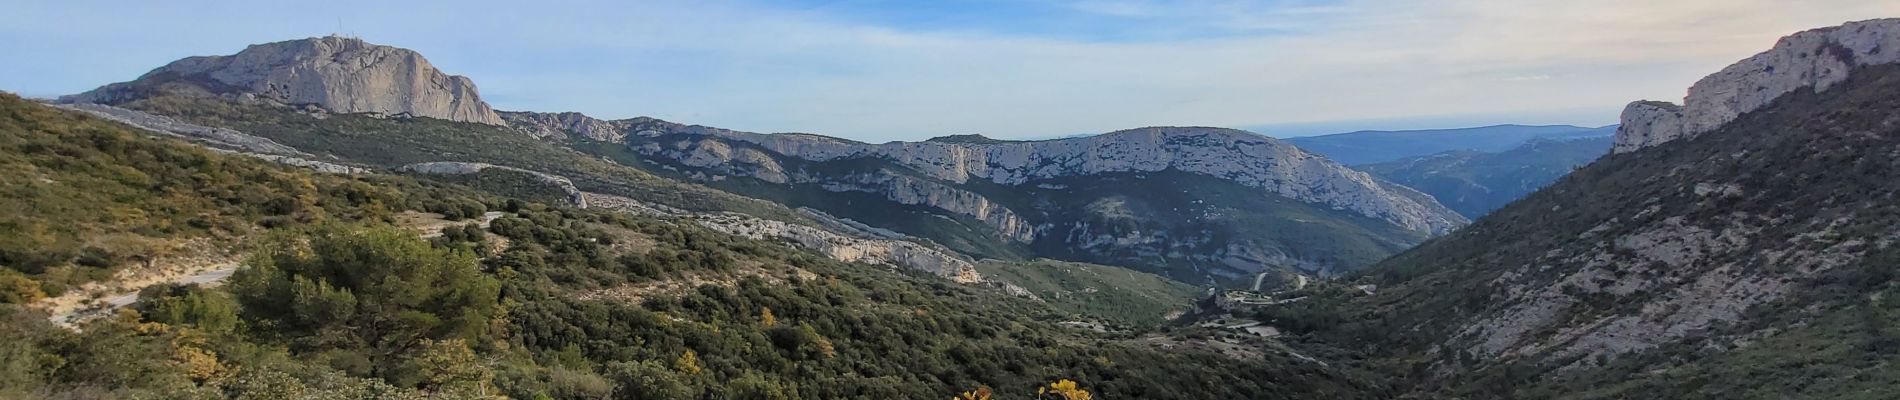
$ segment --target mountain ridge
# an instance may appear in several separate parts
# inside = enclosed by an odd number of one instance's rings
[[[421,149],[376,149],[375,138],[330,136],[329,128],[286,126],[303,117],[275,111],[168,100],[177,97],[288,107],[313,118],[351,119],[353,124],[376,124],[355,118],[415,117],[491,125],[543,142],[597,156],[662,177],[815,209],[932,240],[975,256],[1017,259],[1052,253],[1170,273],[1199,272],[1175,278],[1237,281],[1267,268],[1296,268],[1320,274],[1345,271],[1469,222],[1424,193],[1356,171],[1273,138],[1238,130],[1207,127],[1145,127],[1082,137],[1032,141],[1006,141],[970,136],[875,144],[806,133],[761,134],[647,118],[601,120],[578,113],[494,112],[478,99],[469,79],[440,74],[416,52],[344,38],[327,37],[255,45],[235,55],[186,58],[139,79],[68,97],[64,101],[133,104],[145,110],[197,114],[209,125],[239,121],[241,130],[272,133],[277,142],[329,147],[375,158],[374,164],[448,161],[498,163],[471,157],[472,153],[515,159],[503,149],[457,149],[455,144],[418,142],[421,138],[392,139]],[[1067,185],[1098,187],[1101,180],[1133,183],[1151,189],[1097,198],[1060,189]],[[527,165],[508,166],[564,176],[582,188],[596,184],[590,177],[573,175],[574,166],[525,159]],[[1147,183],[1148,175],[1168,175],[1173,171],[1204,177],[1192,188]],[[455,140],[456,127],[432,126],[430,140]],[[1263,225],[1298,231],[1309,238],[1286,232],[1255,232]],[[1216,207],[1199,196],[1230,196]],[[1031,185],[1039,188],[1030,196],[1012,192]],[[1164,213],[1180,215],[1174,221],[1151,218]],[[509,142],[501,137],[476,142]]]
[[[1046,178],[1062,171],[1027,166],[1028,160],[1019,159],[1034,151],[1016,147],[1099,141],[1114,142],[1137,136],[1151,137],[1129,139],[1147,146],[1156,146],[1157,138],[1221,136],[1220,140],[1228,144],[1273,144],[1278,151],[1297,150],[1279,143],[1279,139],[1239,130],[1211,127],[1149,127],[1125,129],[1089,136],[1029,141],[987,139],[978,141],[952,140],[899,141],[871,144],[841,138],[803,133],[754,133],[697,125],[682,124],[646,117],[617,120],[601,120],[581,115],[575,119],[548,125],[549,119],[528,116],[545,114],[510,112],[518,130],[540,133],[543,137],[565,137],[550,132],[564,130],[568,134],[601,141],[621,140],[629,136],[653,137],[668,134],[692,134],[744,141],[774,152],[813,161],[828,161],[860,157],[885,157],[922,170],[931,177],[957,183],[984,178],[999,184],[1019,184],[1035,178]],[[1351,205],[1342,199],[1323,198],[1316,194],[1298,194],[1289,189],[1280,191],[1290,197],[1354,209],[1369,216],[1393,218],[1392,222],[1414,229],[1442,233],[1461,223],[1458,219],[1433,218],[1431,205],[1398,205],[1417,208],[1405,210],[1381,210],[1374,206]],[[1155,171],[1172,167],[1215,175],[1229,174],[1235,171],[1200,171],[1213,166],[1198,163],[1176,164],[1176,158],[1128,162],[1137,165],[1083,166],[1095,172],[1120,171]],[[1110,157],[1094,152],[1113,145],[1099,145],[1092,149],[1071,150],[1071,159],[1082,156],[1078,152],[1101,158]],[[1377,183],[1349,172],[1343,176],[1369,186]],[[1400,197],[1417,193],[1408,188],[1386,188],[1401,192]],[[1312,155],[1301,152],[1290,155],[1299,160],[1310,160]],[[738,162],[756,160],[756,156],[740,154]],[[1265,182],[1268,178],[1254,177],[1256,182]],[[1084,159],[1076,162],[1087,163],[1094,160]]]
[[[1393,161],[1405,158],[1429,155],[1447,151],[1470,150],[1489,152],[1502,152],[1539,138],[1550,139],[1601,136],[1612,136],[1615,125],[1588,127],[1569,125],[1540,125],[1500,124],[1480,127],[1412,130],[1368,130],[1324,135],[1293,137],[1284,140],[1311,152],[1322,154],[1348,165],[1361,165]]]
[[[1546,185],[1608,153],[1613,144],[1613,138],[1608,135],[1576,138],[1537,138],[1509,150],[1494,153],[1471,150],[1457,150],[1373,164],[1358,165],[1353,167],[1388,180],[1426,192],[1466,217],[1475,219]]]
[[[572,142],[576,147],[660,174],[835,214],[937,241],[980,257],[1049,257],[1131,267],[1193,282],[1240,283],[1264,269],[1293,269],[1324,274],[1346,271],[1464,223],[1464,219],[1425,194],[1350,169],[1262,135],[1221,128],[1137,128],[1083,137],[1034,141],[944,140],[871,144],[812,134],[763,134],[676,123],[645,117],[614,121],[580,120],[579,126],[605,129],[562,131],[563,125],[517,127],[525,132],[550,132],[542,137]],[[1124,182],[1119,187],[1146,186],[1147,191],[1131,192],[1101,185],[1103,181]],[[1144,183],[1163,176],[1201,186]],[[516,123],[555,120],[509,113]],[[1276,226],[1289,232],[1249,232],[1262,226]],[[1240,196],[1211,203],[1201,196]],[[1289,237],[1300,230],[1322,240]],[[612,143],[592,138],[620,138]]]

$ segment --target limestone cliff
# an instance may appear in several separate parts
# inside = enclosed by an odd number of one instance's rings
[[[154,70],[131,82],[116,83],[76,95],[62,97],[61,102],[114,104],[160,94],[189,95],[225,95],[286,105],[314,106],[331,113],[364,113],[380,115],[422,117],[497,125],[505,124],[499,115],[481,99],[471,79],[440,72],[418,53],[407,49],[371,44],[359,39],[332,36],[253,45],[233,55],[187,57]]]
[[[632,140],[617,135],[650,138],[681,135],[702,138],[635,147],[643,154],[664,156],[697,167],[725,166],[732,173],[784,184],[791,175],[769,157],[775,155],[816,162],[871,158],[888,160],[919,172],[926,178],[958,184],[981,180],[1003,185],[1018,185],[1038,179],[1120,172],[1151,172],[1171,169],[1228,179],[1277,195],[1377,218],[1413,230],[1440,234],[1467,222],[1428,196],[1406,187],[1390,184],[1274,139],[1237,130],[1193,127],[1155,127],[1125,130],[1081,138],[1042,141],[942,140],[872,144],[810,134],[760,134],[641,118],[612,121],[544,114],[534,118],[511,118],[523,132],[567,132],[614,141]],[[995,222],[1003,231],[1023,231],[1011,217],[990,217],[1007,214],[971,196],[939,194],[937,188],[906,181],[876,189],[905,204],[924,204]],[[603,127],[612,127],[617,134],[601,133]],[[587,126],[587,130],[570,130],[573,125]]]
[[[623,128],[612,122],[596,119],[577,112],[543,113],[533,112],[501,112],[499,116],[510,125],[525,133],[540,138],[568,139],[571,135],[590,140],[611,142],[618,141],[624,137]]]
[[[1468,221],[1424,193],[1378,179],[1275,139],[1238,130],[1200,127],[1156,127],[1125,130],[1087,137],[1039,141],[1009,141],[964,134],[918,142],[867,143],[817,135],[793,133],[761,134],[642,118],[602,120],[575,114],[507,113],[514,129],[532,137],[618,144],[630,152],[609,151],[597,154],[658,173],[799,207],[810,207],[930,240],[971,256],[1003,258],[1033,256],[1138,267],[1191,282],[1232,285],[1269,268],[1328,274],[1347,271],[1462,225]]]
[[[1622,153],[1711,131],[1745,113],[1764,107],[1784,95],[1799,90],[1826,91],[1861,67],[1900,62],[1900,19],[1876,19],[1800,32],[1783,38],[1771,49],[1740,61],[1700,80],[1691,86],[1681,106],[1662,102],[1640,101],[1629,104],[1621,115],[1622,123],[1617,133],[1614,152]]]
[[[977,179],[1011,186],[1037,179],[1118,172],[1153,172],[1171,169],[1228,179],[1289,198],[1348,210],[1415,230],[1443,233],[1465,222],[1429,198],[1411,189],[1385,183],[1271,138],[1230,129],[1181,127],[1155,127],[1134,129],[1075,139],[986,143],[936,141],[865,144],[812,135],[764,135],[706,129],[727,138],[753,143],[778,153],[815,161],[868,157],[888,159],[921,172],[930,177],[960,184]]]

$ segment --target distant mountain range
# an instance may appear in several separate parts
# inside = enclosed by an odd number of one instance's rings
[[[1608,153],[1613,141],[1608,135],[1562,139],[1537,138],[1517,147],[1499,152],[1459,150],[1378,163],[1358,165],[1354,167],[1393,182],[1412,187],[1432,195],[1441,203],[1467,217],[1475,219],[1537,190]]]
[[[1562,139],[1596,137],[1610,137],[1617,129],[1616,125],[1592,128],[1566,125],[1496,125],[1471,128],[1388,131],[1362,131],[1325,135],[1289,138],[1284,140],[1307,151],[1322,155],[1347,165],[1378,163],[1451,151],[1503,152],[1537,139]]]
[[[195,57],[47,106],[0,94],[0,165],[14,177],[0,183],[0,302],[87,306],[99,318],[68,332],[36,310],[0,305],[1,398],[266,397],[318,394],[336,397],[714,398],[986,398],[994,388],[1031,388],[1069,398],[1158,399],[1294,398],[1375,399],[1893,398],[1900,383],[1900,99],[1900,18],[1803,31],[1695,83],[1681,103],[1633,101],[1613,127],[1517,126],[1354,133],[1282,140],[1220,127],[1146,127],[1051,141],[1007,141],[973,135],[873,144],[811,134],[751,133],[644,118],[600,120],[582,114],[494,111],[476,95],[472,80],[438,72],[415,52],[335,37],[261,44],[231,56]],[[232,271],[223,286],[139,288],[179,271]]]
[[[519,130],[565,137],[575,148],[647,169],[651,173],[802,207],[925,238],[977,257],[1046,257],[1126,266],[1196,283],[1239,284],[1270,268],[1323,274],[1345,271],[1462,224],[1465,219],[1416,190],[1382,181],[1268,137],[1230,129],[1190,127],[1139,128],[1085,137],[1036,141],[1004,141],[973,135],[942,137],[920,142],[864,143],[818,135],[749,133],[642,118],[613,121],[521,113],[504,114]]]
[[[472,80],[439,72],[416,52],[336,36],[254,45],[234,55],[183,58],[134,80],[63,98],[63,102],[107,104],[260,135],[310,153],[331,155],[342,161],[397,167],[414,163],[451,162],[499,165],[569,179],[580,193],[615,186],[613,193],[681,210],[762,212],[784,216],[793,208],[804,208],[979,258],[1022,260],[1039,257],[1109,264],[1158,273],[1196,284],[1243,285],[1265,270],[1291,270],[1323,274],[1352,270],[1462,225],[1468,220],[1421,192],[1384,181],[1276,139],[1237,130],[1199,127],[1150,127],[1082,137],[1032,141],[1002,141],[975,135],[949,136],[926,141],[873,144],[811,134],[761,134],[642,118],[604,121],[576,113],[497,112],[480,100]],[[414,130],[433,123],[396,124],[386,128],[319,126],[343,123],[342,114],[392,121],[444,120],[474,124],[460,128],[444,126],[401,136],[336,135],[333,131]],[[933,262],[930,270],[955,275],[967,269]],[[632,182],[666,182],[663,196]],[[738,195],[779,204],[761,210]],[[704,186],[739,196],[704,194]],[[780,218],[796,224],[810,223],[793,216]]]

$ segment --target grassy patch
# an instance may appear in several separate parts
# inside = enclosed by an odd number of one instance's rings
[[[1166,321],[1168,314],[1192,310],[1194,301],[1206,293],[1201,288],[1156,275],[1117,267],[1042,259],[1024,262],[1010,262],[986,260],[977,265],[978,270],[988,276],[999,278],[1028,290],[1059,310],[1133,326],[1153,326]]]

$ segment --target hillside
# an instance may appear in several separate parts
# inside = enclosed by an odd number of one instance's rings
[[[1900,56],[1900,17],[1801,31],[1694,83],[1680,102],[1632,101],[1615,127],[1507,126],[1427,131],[1361,132],[1286,140],[1228,128],[1157,126],[1046,140],[999,140],[972,133],[876,144],[807,133],[746,132],[646,118],[603,120],[578,113],[498,112],[480,98],[471,79],[436,70],[419,52],[338,36],[256,44],[234,54],[183,58],[131,80],[43,103],[0,92],[0,399],[945,399],[1890,399],[1900,397]],[[963,56],[952,43],[860,22],[849,33],[934,47],[933,56]],[[1197,100],[1141,118],[1219,113]],[[1141,83],[1164,101],[1196,80]],[[872,72],[886,60],[853,60],[832,73]],[[854,100],[873,98],[840,81],[816,81]],[[1529,76],[1508,80],[1525,91],[1555,83]],[[1451,77],[1463,63],[1436,63],[1424,73]],[[809,46],[771,56],[797,66]],[[1503,53],[1525,66],[1548,53]],[[1653,67],[1687,59],[1617,59]],[[828,43],[829,34],[793,38],[803,46]],[[876,107],[806,115],[865,115]],[[1562,54],[1565,64],[1603,56]]]
[[[1441,203],[1467,217],[1475,219],[1539,189],[1578,168],[1608,153],[1613,141],[1610,136],[1569,139],[1534,139],[1520,146],[1500,152],[1454,151],[1372,164],[1358,165],[1354,167],[1395,183],[1415,188],[1432,196]]]
[[[442,75],[412,51],[343,38],[326,37],[257,45],[231,56],[192,57],[172,63],[137,79],[62,99],[67,102],[97,102],[247,135],[324,161],[388,169],[440,162],[492,164],[567,179],[576,192],[610,195],[694,213],[732,212],[808,226],[835,225],[792,210],[804,208],[899,235],[905,240],[975,258],[1022,260],[1044,257],[1130,267],[1198,284],[1232,286],[1270,269],[1330,274],[1353,269],[1468,222],[1422,193],[1382,181],[1281,142],[1246,132],[1214,128],[1168,127],[1133,129],[1088,137],[1027,142],[993,140],[972,134],[923,141],[869,144],[810,134],[756,134],[642,118],[604,122],[576,113],[495,113],[507,126],[495,126],[474,107],[432,108],[480,101],[464,78],[441,78],[448,88],[407,85],[404,77]],[[479,174],[448,178],[460,183],[529,186]],[[425,91],[389,97],[381,88],[392,85]]]
[[[389,119],[357,114],[314,116],[286,108],[185,96],[156,96],[119,104],[126,108],[179,118],[199,124],[230,129],[273,140],[300,150],[390,170],[414,163],[453,161],[494,163],[570,177],[584,190],[625,196],[649,202],[698,211],[737,211],[768,218],[794,218],[787,208],[694,185],[676,182],[528,138],[502,127],[425,118]]]
[[[1156,275],[1114,267],[1043,259],[1026,262],[1007,262],[988,260],[977,265],[978,271],[1013,283],[1055,308],[1083,316],[1101,319],[1114,324],[1139,328],[1157,325],[1194,308],[1192,304],[1206,293],[1200,288]]]
[[[1894,206],[1900,144],[1900,65],[1861,66],[1825,91],[1794,90],[1711,131],[1606,157],[1456,232],[1384,261],[1360,279],[1379,288],[1377,295],[1361,299],[1333,296],[1344,316],[1324,336],[1367,349],[1399,349],[1400,357],[1420,359],[1411,377],[1430,395],[1482,398],[1741,398],[1746,397],[1879,398],[1900,384],[1890,365],[1900,359],[1892,332],[1900,328],[1892,238],[1900,234],[1900,209]]]
[[[22,303],[63,294],[131,270],[154,273],[197,268],[168,262],[171,258],[214,259],[224,256],[214,249],[244,243],[244,239],[268,228],[284,228],[344,221],[385,221],[404,210],[433,212],[486,207],[470,198],[439,195],[439,186],[396,177],[308,173],[258,159],[228,156],[188,145],[152,138],[114,123],[41,106],[7,94],[0,94],[0,169],[13,178],[0,183],[0,232],[0,278],[7,281],[0,302]]]
[[[250,256],[223,287],[154,285],[130,308],[72,331],[57,328],[38,310],[0,304],[0,398],[388,398],[509,396],[515,398],[931,398],[988,385],[1002,398],[1026,398],[1038,387],[1067,378],[1106,398],[1282,398],[1326,394],[1361,397],[1382,389],[1349,367],[1329,367],[1271,351],[1243,361],[1198,351],[1166,351],[1151,344],[1054,324],[1072,314],[982,286],[959,285],[928,274],[834,261],[787,245],[718,233],[683,219],[660,219],[501,198],[467,189],[380,175],[321,174],[236,155],[218,154],[169,138],[154,138],[125,126],[0,96],[0,139],[29,163],[8,163],[45,185],[144,183],[132,177],[181,171],[176,181],[241,187],[161,188],[167,209],[180,215],[213,216],[251,244],[231,249]],[[471,208],[453,213],[497,214],[490,227],[451,225],[427,241],[372,214],[353,215],[350,211],[445,203]],[[234,213],[246,204],[219,196],[269,193],[271,181],[308,186],[302,215],[335,217],[283,226],[268,222],[282,211]],[[37,190],[41,204],[154,203],[123,193]],[[43,224],[45,218],[122,221],[111,206],[12,215],[9,224]],[[148,235],[150,225],[85,225],[84,236],[125,229]],[[9,244],[32,236],[25,230],[5,230]],[[215,179],[221,171],[248,171],[239,179]]]
[[[1592,128],[1563,125],[1531,126],[1522,125],[1498,125],[1472,128],[1390,131],[1363,131],[1324,135],[1287,138],[1285,141],[1313,153],[1350,165],[1381,163],[1454,151],[1472,151],[1490,153],[1503,152],[1538,139],[1558,140],[1597,137],[1609,137],[1615,132],[1616,126]]]

